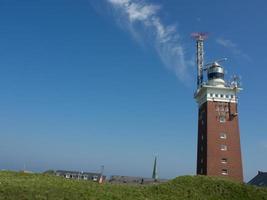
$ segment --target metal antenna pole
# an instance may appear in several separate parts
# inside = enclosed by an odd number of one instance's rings
[[[203,73],[204,57],[204,46],[203,42],[204,43],[201,37],[197,40],[197,58],[198,74],[198,83],[197,81],[198,88],[200,87],[203,82]]]
[[[204,41],[207,37],[207,33],[204,33],[198,32],[196,33],[192,33],[191,35],[196,41],[196,46],[197,50],[196,54],[197,70],[197,88],[199,89],[201,86],[203,82],[203,77],[204,59]]]

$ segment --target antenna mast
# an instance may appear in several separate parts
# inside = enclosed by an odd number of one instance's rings
[[[204,59],[204,41],[207,37],[208,35],[207,33],[199,32],[195,32],[197,33],[192,33],[191,35],[196,41],[196,46],[197,50],[196,54],[197,70],[197,88],[198,90],[201,86],[203,82],[203,77]]]

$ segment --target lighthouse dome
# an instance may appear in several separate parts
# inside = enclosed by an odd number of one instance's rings
[[[207,70],[208,81],[208,85],[216,86],[220,86],[224,87],[225,86],[224,75],[224,70],[222,66],[216,62],[214,62]]]

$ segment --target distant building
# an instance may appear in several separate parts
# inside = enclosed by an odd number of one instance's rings
[[[101,177],[101,173],[96,173],[84,172],[72,171],[58,170],[55,172],[56,176],[61,176],[67,179],[72,179],[83,180],[87,180],[92,181],[99,182],[99,181]],[[102,180],[105,180],[105,176],[102,176]]]
[[[129,176],[122,176],[114,175],[116,176],[111,176],[109,182],[113,183],[124,184],[154,184],[166,182],[169,181],[166,179],[159,179],[155,180],[154,178],[135,177]]]
[[[19,172],[22,172],[20,173],[32,174],[35,172],[24,170],[23,170]]]
[[[264,172],[258,171],[258,173],[253,179],[248,182],[249,185],[253,185],[263,187],[267,187],[267,172]]]

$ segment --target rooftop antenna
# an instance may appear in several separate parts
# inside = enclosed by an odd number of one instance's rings
[[[241,88],[242,83],[241,82],[241,76],[235,75],[233,75],[230,82],[230,86],[234,88]]]
[[[197,70],[197,89],[199,89],[203,83],[203,77],[204,59],[204,40],[207,39],[208,35],[207,33],[203,32],[195,32],[191,34],[191,37],[195,39],[196,41],[196,46],[197,50],[196,54]]]
[[[238,97],[237,92],[238,94],[238,90],[242,89],[241,86],[241,76],[233,75],[232,79],[230,81],[230,87],[234,88],[236,101],[238,101]],[[237,104],[236,105],[236,113],[234,113],[233,112],[232,117],[234,117],[238,115],[238,111]]]

